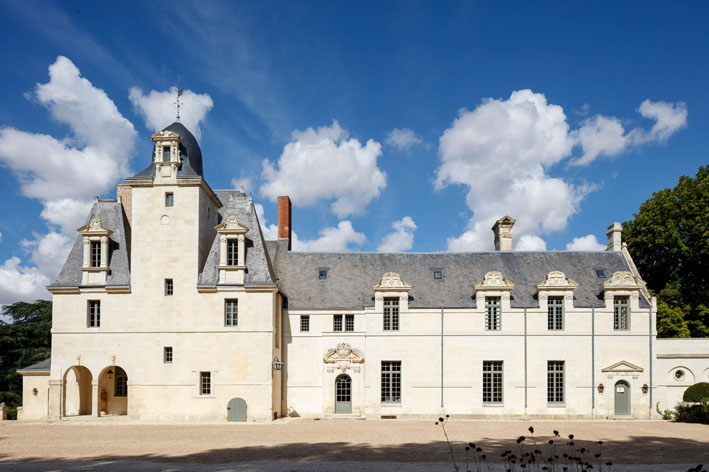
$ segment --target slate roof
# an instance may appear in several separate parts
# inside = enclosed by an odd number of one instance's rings
[[[17,370],[18,373],[27,372],[49,372],[51,367],[51,356],[49,358],[29,366],[22,369]]]
[[[190,178],[194,178],[203,177],[203,164],[201,151],[198,142],[190,131],[181,122],[175,122],[162,130],[165,131],[171,131],[181,136],[182,140],[180,146],[180,151],[182,163],[177,172],[177,177]],[[155,152],[155,145],[150,160],[151,163],[148,167],[134,176],[125,180],[139,180],[152,179],[155,175],[155,165],[152,158]]]
[[[86,220],[87,225],[93,218],[100,218],[102,225],[112,231],[109,240],[109,273],[107,277],[106,286],[125,286],[130,284],[129,253],[125,229],[129,227],[124,217],[122,204],[116,201],[98,201],[94,203]],[[49,287],[77,287],[81,285],[82,278],[83,252],[83,239],[82,235],[78,235],[66,261],[55,282]]]
[[[275,284],[275,276],[266,252],[264,242],[255,208],[251,199],[240,190],[216,190],[215,193],[224,206],[219,209],[220,222],[232,215],[243,225],[250,229],[246,234],[246,259],[245,264],[247,268],[244,280],[245,285]],[[220,254],[219,234],[217,234],[213,241],[199,280],[199,285],[214,285],[218,283],[218,269]]]
[[[398,272],[403,280],[412,284],[409,306],[413,308],[472,308],[476,307],[474,284],[482,280],[486,272],[497,271],[516,285],[511,291],[511,307],[539,307],[536,285],[544,280],[549,272],[559,270],[580,284],[574,291],[574,304],[578,307],[604,306],[601,286],[614,272],[630,270],[621,252],[498,252],[464,253],[312,253],[288,252],[285,241],[268,241],[268,249],[272,259],[281,292],[288,298],[288,306],[292,309],[346,309],[357,310],[374,305],[372,286],[387,272]],[[433,270],[441,270],[443,278],[437,281],[433,276]],[[604,270],[607,279],[598,279],[595,270]],[[320,270],[327,270],[327,278],[321,281],[318,276]],[[649,306],[641,296],[641,306]]]

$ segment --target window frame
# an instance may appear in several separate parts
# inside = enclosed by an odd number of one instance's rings
[[[318,271],[318,276],[319,280],[325,280],[327,279],[328,271],[326,270],[322,270],[322,269]]]
[[[172,296],[174,293],[174,282],[172,278],[165,278],[164,281],[164,295],[167,296]]]
[[[163,353],[163,363],[167,364],[171,364],[173,361],[173,347],[171,346],[164,346]]]
[[[622,296],[618,295],[613,297],[613,331],[630,331],[630,297],[626,295]]]
[[[300,332],[310,332],[310,315],[300,315]]]
[[[169,146],[162,146],[162,161],[160,162],[166,163],[171,162],[171,147]],[[167,157],[167,160],[164,158]]]
[[[226,242],[226,265],[231,267],[239,265],[238,261],[239,251],[239,242],[237,238],[228,238]]]
[[[485,296],[485,331],[501,331],[502,309],[502,297],[498,296]]]
[[[238,299],[224,299],[224,327],[238,327]],[[230,307],[234,308],[230,312]]]
[[[114,377],[114,397],[127,397],[128,393],[127,378],[127,374],[121,368],[122,374],[118,372],[117,368]]]
[[[174,192],[165,192],[165,207],[168,208],[174,207]]]
[[[482,390],[482,401],[483,405],[502,405],[504,402],[504,361],[483,361]]]
[[[90,244],[89,267],[93,268],[97,268],[101,267],[102,255],[102,243],[99,241],[90,240]]]
[[[344,331],[347,332],[354,332],[354,327],[355,319],[354,314],[348,314],[344,315]]]
[[[199,392],[200,396],[211,396],[212,392],[211,371],[200,371],[199,376]]]
[[[380,378],[380,402],[384,405],[401,405],[402,401],[401,383],[402,375],[402,361],[382,360],[380,366],[381,373]]]
[[[101,302],[100,300],[87,300],[87,328],[100,328]],[[92,309],[96,306],[96,310]]]
[[[547,360],[547,404],[551,406],[565,406],[565,361],[553,360]]]
[[[333,317],[333,332],[341,332],[344,330],[343,315],[341,314],[334,314]]]
[[[383,297],[383,331],[399,331],[400,327],[400,301],[399,297]]]
[[[547,299],[547,331],[563,331],[565,328],[565,321],[564,298],[563,296],[549,296]]]
[[[442,271],[438,270],[434,270],[436,271],[433,271],[433,276],[434,280],[442,280],[443,278]]]

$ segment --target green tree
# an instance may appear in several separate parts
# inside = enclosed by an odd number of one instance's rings
[[[662,337],[709,337],[709,166],[699,168],[695,178],[682,176],[674,188],[659,191],[641,205],[633,220],[625,222],[623,236],[638,268],[650,290],[658,299],[658,335]]]
[[[11,319],[10,323],[0,320],[0,401],[5,402],[11,408],[21,405],[22,377],[15,371],[43,360],[50,356],[52,302],[43,300],[38,300],[32,303],[20,302],[2,307],[2,314]]]

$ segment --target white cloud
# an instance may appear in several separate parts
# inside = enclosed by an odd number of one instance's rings
[[[394,221],[392,224],[394,231],[386,236],[376,250],[380,252],[401,252],[410,250],[413,246],[414,236],[417,226],[412,218],[408,216],[406,216],[398,221]]]
[[[253,187],[253,183],[251,178],[243,176],[237,178],[233,178],[231,182],[231,187],[234,189],[239,189],[243,187],[246,193],[252,191]]]
[[[2,241],[2,232],[0,232],[0,244]]]
[[[351,245],[359,246],[366,241],[366,236],[362,233],[355,231],[350,221],[345,220],[339,222],[337,227],[326,227],[319,232],[320,238],[313,240],[300,240],[295,231],[291,234],[293,250],[305,252],[347,252],[352,250]],[[268,224],[264,214],[264,207],[260,204],[255,204],[257,214],[264,238],[267,240],[274,240],[278,239],[278,227],[274,224]]]
[[[508,99],[486,99],[474,110],[461,110],[451,126],[441,136],[439,146],[440,164],[436,172],[435,187],[439,189],[454,184],[467,186],[466,204],[473,214],[463,234],[448,239],[448,251],[492,250],[494,240],[490,228],[497,219],[507,214],[517,218],[515,233],[520,242],[525,235],[536,236],[564,229],[570,217],[578,211],[580,203],[587,194],[595,189],[594,185],[573,183],[562,178],[549,176],[548,169],[571,156],[575,147],[580,147],[583,154],[575,163],[588,164],[600,155],[618,155],[630,146],[665,139],[686,124],[686,107],[683,103],[673,104],[645,101],[638,111],[645,117],[657,120],[650,133],[638,128],[626,133],[618,119],[598,115],[585,120],[577,130],[571,130],[562,107],[549,103],[544,95],[527,90],[512,92]],[[542,247],[541,242],[527,238],[524,244],[536,248]]]
[[[129,98],[135,109],[144,119],[147,128],[152,131],[161,130],[176,121],[176,107],[175,103],[178,91],[177,87],[172,87],[166,91],[151,90],[146,96],[139,87],[132,87],[129,92]],[[186,89],[180,99],[180,122],[193,133],[198,140],[201,136],[201,130],[199,126],[213,106],[213,101],[208,94],[198,94]]]
[[[291,142],[284,146],[282,154],[275,164],[267,160],[263,160],[263,178],[265,182],[260,188],[261,194],[273,200],[280,195],[289,195],[296,206],[314,206],[320,200],[332,200],[331,209],[340,218],[353,214],[362,214],[369,203],[380,195],[382,189],[386,187],[386,174],[377,167],[377,158],[382,155],[381,144],[370,138],[363,147],[359,140],[349,137],[348,131],[341,128],[335,120],[331,126],[322,127],[293,132]]]
[[[401,129],[395,128],[388,133],[385,141],[388,145],[393,147],[398,150],[407,150],[414,145],[421,144],[423,141],[417,136],[415,132],[407,128]]]
[[[574,238],[571,242],[566,244],[566,251],[602,251],[606,250],[607,246],[598,242],[595,235],[591,234],[581,237]]]
[[[525,234],[518,238],[515,247],[515,251],[546,251],[546,243],[541,237],[534,235],[529,234]]]
[[[129,163],[135,144],[136,132],[132,124],[121,115],[114,103],[102,90],[93,86],[68,58],[61,56],[49,67],[50,82],[37,85],[32,98],[48,109],[54,119],[69,126],[71,134],[60,139],[44,134],[29,133],[9,127],[0,129],[0,162],[14,172],[20,182],[21,192],[27,197],[39,199],[43,205],[42,216],[51,228],[47,235],[35,235],[33,241],[24,241],[21,245],[32,252],[31,260],[37,267],[24,266],[18,258],[12,258],[3,263],[3,274],[9,300],[0,299],[0,303],[34,299],[39,294],[48,295],[43,286],[52,281],[61,267],[75,237],[75,229],[82,224],[93,199],[111,189],[117,180],[129,173]],[[31,291],[27,285],[36,284]]]
[[[50,283],[50,279],[37,268],[25,266],[21,265],[21,260],[17,257],[11,257],[4,262],[0,267],[0,306],[13,303],[17,301],[32,301],[36,299],[47,299],[49,294],[44,287]]]

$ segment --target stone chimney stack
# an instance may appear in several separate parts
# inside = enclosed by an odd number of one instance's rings
[[[124,184],[117,184],[117,200],[122,204],[128,223],[131,224],[132,210],[132,189],[130,185]]]
[[[607,235],[608,239],[608,243],[606,251],[618,251],[618,252],[622,250],[622,228],[621,223],[616,222],[608,227]]]
[[[291,202],[289,196],[278,196],[278,239],[287,239],[288,243],[288,250],[291,250],[291,231],[292,226],[291,213]]]
[[[504,216],[504,217],[496,221],[492,228],[495,236],[495,251],[512,251],[513,232],[512,229],[516,220],[508,216]]]

